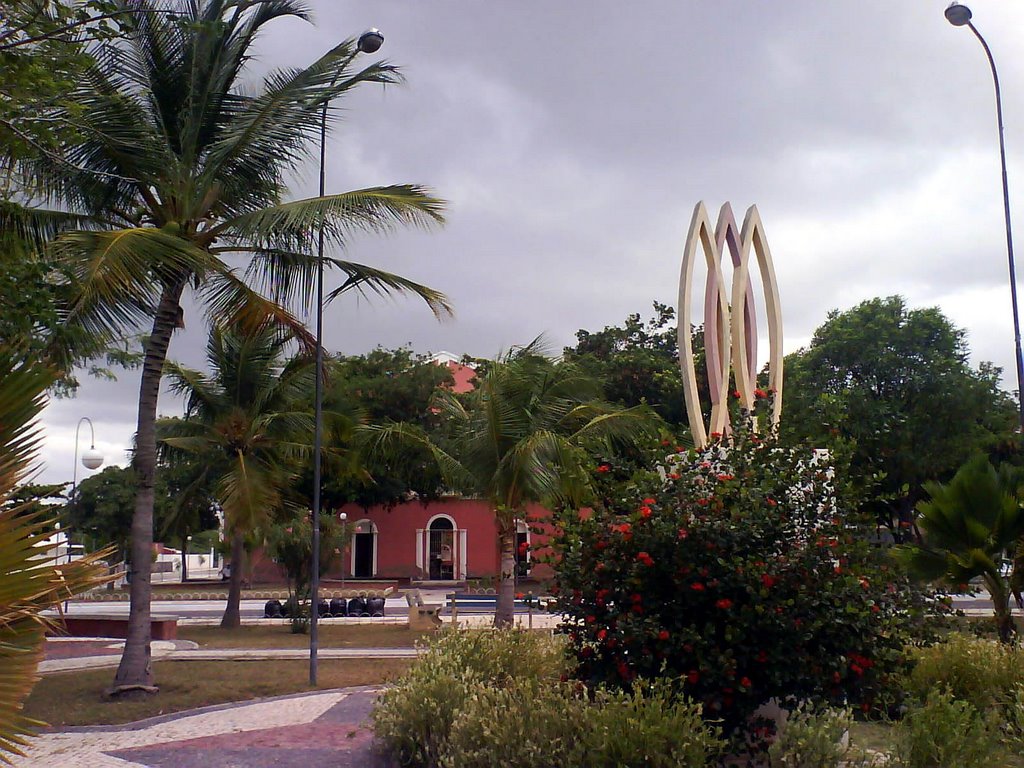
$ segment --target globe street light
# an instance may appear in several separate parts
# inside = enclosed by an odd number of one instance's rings
[[[323,286],[324,270],[323,266],[325,231],[322,220],[318,235],[316,326],[315,421],[314,426],[312,522],[312,554],[310,632],[310,657],[309,678],[311,687],[317,685],[320,540],[322,423],[323,379],[323,311],[324,295]],[[328,102],[323,103],[320,137],[319,168],[319,197],[325,197],[326,165],[326,142]],[[359,36],[352,58],[359,53],[376,53],[384,43],[384,36],[377,28],[370,28]],[[336,76],[331,83],[331,88],[338,81]]]
[[[94,425],[89,417],[81,417],[76,425],[75,438],[75,455],[73,465],[73,479],[70,499],[72,504],[77,503],[76,495],[77,491],[77,479],[79,456],[78,452],[81,426],[83,422],[88,422],[90,430],[90,447],[81,453],[81,463],[86,469],[93,470],[98,469],[104,463],[104,456],[95,447]],[[72,561],[72,555],[70,533],[70,525],[66,525],[64,533],[67,550],[67,562],[69,566]],[[68,602],[64,601],[64,609],[67,613]],[[59,537],[58,539],[58,554],[59,552]]]
[[[948,21],[956,27],[968,27],[982,45],[991,68],[995,90],[995,97],[1002,179],[1002,186],[1005,226],[1015,340],[1015,356],[1018,390],[1019,418],[1019,427],[1024,433],[1024,357],[1021,350],[1021,338],[1016,283],[1016,275],[1013,249],[1003,122],[1001,95],[998,75],[991,51],[987,43],[972,22],[972,11],[965,5],[955,2],[945,9],[944,14]]]

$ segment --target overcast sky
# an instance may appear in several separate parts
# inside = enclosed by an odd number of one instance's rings
[[[992,79],[982,48],[970,32],[947,24],[942,0],[622,1],[314,0],[315,25],[289,21],[275,24],[258,44],[252,79],[274,67],[305,65],[340,40],[375,25],[387,36],[379,55],[402,67],[408,83],[385,91],[371,86],[349,98],[328,145],[328,192],[399,182],[427,184],[450,204],[444,229],[356,240],[344,257],[389,269],[445,292],[455,306],[456,319],[439,324],[417,301],[339,301],[326,314],[325,346],[348,354],[408,344],[418,352],[448,351],[488,357],[545,332],[555,350],[573,342],[575,331],[620,323],[631,311],[649,315],[653,300],[675,305],[680,257],[694,203],[705,200],[714,219],[722,202],[731,201],[738,218],[756,202],[773,252],[781,296],[787,353],[804,345],[830,309],[844,309],[868,298],[902,293],[912,306],[938,306],[967,332],[974,361],[992,360],[1013,376],[1013,342]],[[85,378],[77,398],[52,402],[45,413],[44,480],[71,480],[76,421],[86,415],[95,422],[97,446],[111,463],[123,464],[135,425],[139,371],[127,371],[113,384]],[[1011,197],[1018,237],[1024,236],[1024,40],[1024,2],[973,0],[974,21],[993,49],[1002,81]],[[171,341],[170,357],[201,367],[205,320],[189,305],[186,330]],[[294,197],[316,194],[313,163],[294,185]],[[164,396],[160,412],[178,415],[181,405]]]

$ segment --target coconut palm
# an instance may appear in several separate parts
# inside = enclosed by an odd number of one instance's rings
[[[230,537],[232,565],[227,605],[221,627],[240,626],[239,606],[245,541],[258,531],[265,530],[276,514],[296,506],[291,490],[310,450],[309,439],[313,432],[313,416],[309,407],[315,376],[313,361],[308,355],[286,359],[290,339],[269,322],[252,332],[244,333],[213,329],[207,348],[208,375],[170,362],[165,373],[172,391],[186,398],[185,419],[162,419],[157,423],[162,445],[168,452],[186,451],[205,464]]]
[[[1015,632],[1009,604],[1010,591],[1002,566],[1004,555],[1024,534],[1024,510],[1021,505],[1020,493],[1024,480],[1020,470],[1005,464],[996,469],[984,455],[979,455],[962,466],[948,484],[933,482],[923,485],[931,498],[918,504],[917,526],[925,533],[923,545],[903,545],[895,548],[894,554],[913,573],[925,579],[944,581],[953,586],[965,584],[972,579],[980,577],[990,595],[1000,638],[1007,643]]]
[[[58,158],[46,153],[23,167],[32,187],[61,210],[87,216],[91,226],[60,234],[54,245],[55,254],[72,275],[75,290],[67,321],[97,335],[115,335],[138,329],[146,330],[140,390],[134,464],[140,480],[132,527],[130,627],[114,690],[152,689],[149,617],[156,409],[162,371],[171,337],[183,323],[182,297],[189,291],[206,316],[219,325],[253,329],[271,317],[309,344],[309,335],[286,308],[292,302],[309,303],[317,267],[316,236],[321,232],[329,245],[344,245],[353,234],[441,222],[442,203],[415,185],[379,187],[286,202],[285,177],[303,164],[319,131],[323,106],[364,83],[398,83],[397,68],[382,62],[356,66],[357,44],[346,39],[307,68],[272,72],[257,89],[242,81],[256,39],[268,23],[284,17],[310,18],[302,0],[112,0],[113,6],[131,10],[132,32],[92,50],[94,61],[58,116],[76,124],[75,137]],[[427,287],[368,266],[332,258],[324,262],[347,275],[339,291],[411,292],[425,299],[435,313],[448,311],[444,297]]]
[[[500,581],[494,622],[499,628],[513,623],[516,525],[525,518],[528,503],[579,508],[594,497],[591,482],[593,463],[589,449],[613,439],[629,443],[655,432],[656,416],[645,406],[622,409],[601,400],[602,385],[570,363],[557,362],[543,355],[541,342],[537,340],[488,364],[472,392],[462,397],[442,389],[435,400],[451,439],[442,447],[434,444],[420,428],[405,424],[364,427],[369,449],[398,459],[410,444],[427,447],[451,487],[489,502],[496,517],[500,558]]]
[[[109,549],[56,567],[50,559],[39,560],[55,522],[50,518],[51,510],[15,501],[15,490],[32,472],[40,438],[35,421],[45,402],[45,390],[52,384],[52,373],[45,367],[24,362],[23,355],[6,349],[0,353],[0,763],[5,761],[5,753],[19,754],[33,723],[21,714],[22,705],[36,681],[36,667],[42,656],[45,631],[56,629],[59,622],[44,616],[41,612],[105,580],[106,569],[99,567],[98,561],[109,554]]]

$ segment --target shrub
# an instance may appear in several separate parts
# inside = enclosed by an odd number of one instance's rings
[[[460,712],[464,711],[471,696],[482,688],[503,689],[517,680],[556,683],[566,668],[564,647],[560,640],[521,630],[486,630],[469,632],[443,631],[432,639],[425,654],[380,697],[373,713],[375,731],[382,744],[406,766],[434,766],[440,760],[452,726]]]
[[[953,766],[979,766],[992,764],[991,757],[998,747],[995,730],[969,701],[958,700],[948,691],[931,690],[923,705],[912,707],[894,729],[895,750],[887,764],[896,768],[949,768]]]
[[[808,450],[783,448],[776,441],[736,430],[729,446],[714,444],[702,453],[682,452],[666,463],[665,476],[634,474],[634,486],[590,515],[563,514],[559,522],[563,534],[555,539],[558,596],[567,620],[575,677],[591,685],[628,686],[637,678],[653,679],[665,674],[685,680],[687,693],[703,704],[706,715],[722,721],[728,733],[745,726],[756,707],[773,697],[785,702],[815,698],[873,706],[906,666],[907,623],[906,583],[868,542],[868,526],[852,514],[836,474]]]
[[[849,741],[849,731],[852,721],[852,711],[848,709],[824,708],[807,705],[799,708],[790,713],[780,733],[768,750],[769,768],[835,768],[871,765],[870,759],[851,747]]]
[[[944,642],[928,648],[919,649],[916,653],[916,664],[909,677],[908,688],[913,695],[923,700],[931,690],[948,690],[955,699],[968,702],[981,712],[993,707],[1002,707],[1011,701],[1016,688],[1024,685],[1024,651],[989,640],[972,638],[964,635],[952,634]]]
[[[588,712],[575,765],[591,768],[608,768],[649,766],[653,768],[699,768],[708,764],[723,748],[718,729],[703,723],[701,705],[685,699],[665,680],[650,683],[638,682],[631,691],[615,690],[601,690],[596,693],[594,704]]]
[[[569,684],[523,679],[505,687],[496,687],[478,682],[470,687],[453,722],[438,765],[445,768],[531,768],[538,765],[571,766],[578,749],[580,736],[586,722],[586,702],[566,689]]]
[[[1019,685],[1013,692],[1011,697],[1003,709],[1004,717],[1003,724],[1005,745],[1019,754],[1024,754],[1024,685]]]
[[[454,722],[440,762],[442,768],[528,768],[543,765],[578,768],[703,768],[720,750],[721,744],[714,729],[703,722],[699,705],[683,700],[667,684],[638,685],[631,691],[598,691],[590,702],[583,689],[564,684],[523,680],[501,689],[479,684],[472,689],[463,709]]]

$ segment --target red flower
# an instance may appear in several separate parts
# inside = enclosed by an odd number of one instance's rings
[[[730,609],[733,605],[733,601],[727,598],[723,598],[716,602],[716,607],[722,610],[726,610]]]
[[[734,476],[731,474],[718,474],[716,478],[720,481],[728,481],[734,479]]]
[[[597,466],[596,471],[599,473],[608,473],[611,469],[610,465],[601,463]]]
[[[681,478],[680,477],[679,473],[672,472],[674,473],[669,473],[668,477],[673,480],[677,480]]]
[[[714,432],[710,433],[710,435],[711,440],[716,440],[721,438],[722,437],[722,433],[718,432]]]
[[[586,623],[591,624],[595,623],[596,619],[596,617],[591,615],[589,615],[585,617],[585,619]]]
[[[669,640],[670,634],[667,630],[663,629],[658,633],[658,639],[664,641]]]
[[[732,396],[737,399],[740,398],[741,394],[739,390],[735,390],[732,392]]]
[[[688,537],[688,531],[684,528],[680,528],[678,532],[678,539],[683,540]]]
[[[768,394],[764,390],[757,388],[754,392],[755,398],[762,399],[767,398]]]
[[[654,563],[653,559],[647,552],[643,551],[637,554],[636,559],[640,562],[647,566],[652,566]]]
[[[605,629],[601,629],[597,634],[597,640],[602,641],[606,638],[607,634],[607,630]]]
[[[766,499],[766,504],[767,502],[768,506],[773,507],[777,506],[777,501],[776,501],[770,497]]]
[[[655,504],[656,500],[653,498],[646,498],[644,499],[643,500],[643,504],[648,505]]]
[[[767,590],[774,586],[777,581],[776,577],[768,574],[764,574],[761,579],[763,585]]]
[[[653,511],[646,505],[641,507],[639,513],[642,519],[646,519],[650,517]]]
[[[705,587],[703,583],[696,582],[691,585],[691,590],[696,591],[704,591]]]
[[[752,686],[752,682],[749,678],[744,676],[740,681],[740,685],[743,687],[749,688]]]
[[[686,679],[688,683],[692,685],[696,685],[700,678],[699,672],[695,670],[691,670],[687,675]]]
[[[697,501],[698,505],[703,506],[707,506],[709,501],[707,498],[698,498]]]

